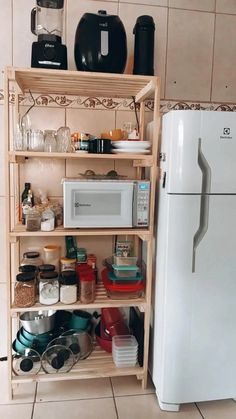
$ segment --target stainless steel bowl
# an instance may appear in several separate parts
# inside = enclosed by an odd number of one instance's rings
[[[45,333],[50,331],[54,328],[56,311],[54,310],[38,310],[40,311],[26,312],[22,313],[20,316],[20,321],[23,328],[30,333],[35,334],[40,334]]]

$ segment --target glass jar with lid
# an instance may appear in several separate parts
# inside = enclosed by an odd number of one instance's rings
[[[32,208],[31,208],[27,211],[26,218],[26,230],[29,231],[39,231],[41,226],[41,214],[36,209]]]
[[[64,257],[60,259],[61,265],[61,271],[71,270],[75,271],[76,265],[76,258],[68,258]]]
[[[94,302],[95,298],[95,288],[96,290],[95,274],[92,269],[90,270],[84,270],[79,272],[80,290],[80,302],[86,304]]]
[[[35,251],[31,251],[23,253],[23,257],[20,264],[22,266],[27,265],[31,265],[38,266],[42,264],[43,263],[41,257],[40,258],[40,253]]]
[[[35,295],[36,297],[36,292],[35,273],[33,272],[27,272],[25,273],[21,273],[17,274],[14,289],[14,302],[15,306],[24,308],[33,306],[35,304],[36,300]]]
[[[65,304],[72,304],[76,302],[77,300],[77,276],[75,271],[73,271],[67,270],[69,271],[65,271],[61,272],[60,281],[60,301]]]
[[[45,130],[44,133],[44,151],[47,152],[56,152],[57,150],[56,133],[56,131],[54,130]]]
[[[43,255],[44,263],[46,264],[50,264],[55,266],[55,271],[56,269],[59,273],[59,269],[60,251],[60,246],[54,245],[45,245],[43,249],[44,253]]]
[[[59,282],[58,273],[55,271],[51,271],[49,272],[41,272],[39,278],[39,302],[44,305],[49,305],[56,304],[59,300]]]

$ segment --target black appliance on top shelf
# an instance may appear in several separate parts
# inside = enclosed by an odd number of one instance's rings
[[[135,26],[133,30],[133,34],[135,35],[134,44],[134,61],[133,74],[144,75],[154,75],[154,40],[155,24],[152,16],[144,15],[137,18]]]
[[[76,65],[78,70],[96,72],[124,73],[127,57],[127,45],[125,29],[121,20],[117,15],[108,15],[106,11],[99,9],[98,14],[86,13],[84,14],[78,24],[75,37],[74,55]]]
[[[66,46],[62,44],[63,9],[64,5],[64,0],[36,0],[37,6],[32,9],[31,14],[31,32],[38,37],[38,41],[32,43],[31,67],[54,69],[67,69],[67,50]]]

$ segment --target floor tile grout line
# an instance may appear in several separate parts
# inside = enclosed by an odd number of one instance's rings
[[[53,400],[42,400],[36,401],[34,402],[38,404],[51,403],[60,403],[78,401],[95,400],[106,399],[110,399],[114,396],[106,396],[100,397],[96,396],[98,397],[81,398],[78,399],[78,398],[58,400],[57,399]]]
[[[205,418],[202,413],[197,403],[194,403],[199,413],[203,419],[205,419]]]
[[[117,407],[116,402],[114,391],[112,380],[113,379],[109,378],[111,386],[111,387],[113,398],[114,405],[117,419],[119,419],[118,411]]]

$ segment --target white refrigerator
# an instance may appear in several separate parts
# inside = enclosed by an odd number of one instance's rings
[[[161,153],[161,169],[158,211],[155,291],[153,335],[153,355],[152,376],[160,407],[164,410],[178,410],[181,403],[231,398],[236,398],[236,114],[232,112],[177,110],[168,112],[163,118]]]

